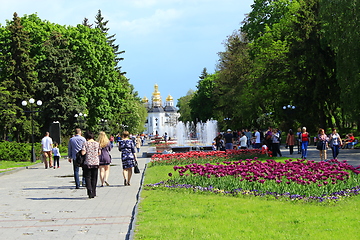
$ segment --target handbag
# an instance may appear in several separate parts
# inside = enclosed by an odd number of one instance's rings
[[[325,149],[324,146],[325,142],[323,141],[318,141],[317,143],[317,147],[315,147],[319,150],[324,150]]]
[[[138,163],[139,162],[135,161],[134,172],[135,174],[139,174],[140,172],[139,168],[138,167]]]
[[[85,161],[85,155],[83,155],[81,154],[81,150],[76,154],[75,165],[78,167],[82,167]]]

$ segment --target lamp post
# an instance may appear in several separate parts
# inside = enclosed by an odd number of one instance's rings
[[[82,124],[80,123],[85,122],[85,118],[87,117],[87,114],[84,114],[80,112],[81,113],[77,113],[73,116],[77,119],[77,121],[79,124],[80,129],[82,129]]]
[[[106,131],[105,126],[107,122],[107,120],[106,119],[102,119],[100,120],[99,120],[102,127],[103,131]]]
[[[40,112],[38,111],[33,111],[32,106],[35,102],[36,101],[32,98],[30,98],[28,102],[26,100],[22,101],[22,106],[26,106],[28,103],[29,102],[30,111],[23,111],[25,112],[29,112],[30,114],[31,121],[32,137],[31,136],[32,142],[31,159],[32,162],[36,162],[36,158],[34,146],[34,129],[33,118],[32,113],[36,112]],[[40,100],[39,99],[36,103],[37,106],[41,106],[42,105],[42,101]]]
[[[282,107],[285,112],[286,118],[289,119],[290,117],[290,121],[288,121],[291,125],[294,120],[291,115],[292,115],[293,111],[291,111],[296,109],[296,106],[292,105],[288,104],[290,105],[286,105]],[[285,122],[287,122],[286,120]]]

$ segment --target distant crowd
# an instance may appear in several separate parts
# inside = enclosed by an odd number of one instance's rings
[[[213,139],[213,150],[225,151],[228,149],[246,149],[250,148],[259,149],[271,153],[272,156],[282,156],[280,148],[282,141],[282,132],[277,128],[268,127],[268,129],[264,131],[258,129],[254,129],[251,131],[247,129],[243,129],[240,131],[233,131],[229,129],[224,133],[220,133]],[[327,160],[326,150],[331,147],[333,159],[337,159],[339,153],[339,149],[348,148],[353,148],[357,141],[352,133],[346,134],[345,138],[341,138],[334,128],[330,134],[326,135],[324,129],[319,129],[318,133],[312,139],[314,144],[320,152],[320,156],[321,160]],[[296,133],[290,128],[284,141],[285,147],[289,149],[290,154],[294,154],[294,148],[297,148],[297,153],[301,154],[301,158],[306,159],[308,146],[311,144],[311,139],[310,135],[307,131],[306,127],[298,128]]]

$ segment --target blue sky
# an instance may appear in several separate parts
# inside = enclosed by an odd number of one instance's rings
[[[203,68],[206,67],[209,73],[214,73],[218,59],[218,52],[224,51],[223,43],[229,35],[239,28],[247,13],[251,11],[252,0],[105,0],[23,0],[10,1],[5,0],[0,0],[0,23],[4,25],[6,19],[11,19],[14,12],[21,16],[28,14],[37,13],[42,20],[46,20],[63,25],[76,25],[82,22],[86,16],[92,24],[99,8],[106,21],[108,20],[109,34],[116,34],[116,43],[120,45],[120,50],[125,50],[125,54],[121,55],[126,59],[121,62],[122,69],[141,97],[147,96],[150,100],[155,84],[159,84],[159,90],[164,101],[168,94],[172,95],[175,101],[179,98],[186,95],[190,89],[196,90],[196,85]]]

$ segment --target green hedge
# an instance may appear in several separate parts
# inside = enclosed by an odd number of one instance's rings
[[[32,144],[30,143],[23,143],[13,142],[3,141],[5,142],[0,142],[0,160],[13,161],[31,161],[31,154]],[[41,143],[34,143],[36,159],[38,160],[40,159],[41,151]],[[59,146],[59,149],[62,154],[62,157],[66,156],[64,154],[68,155],[67,154],[67,147],[66,145],[64,146]]]

